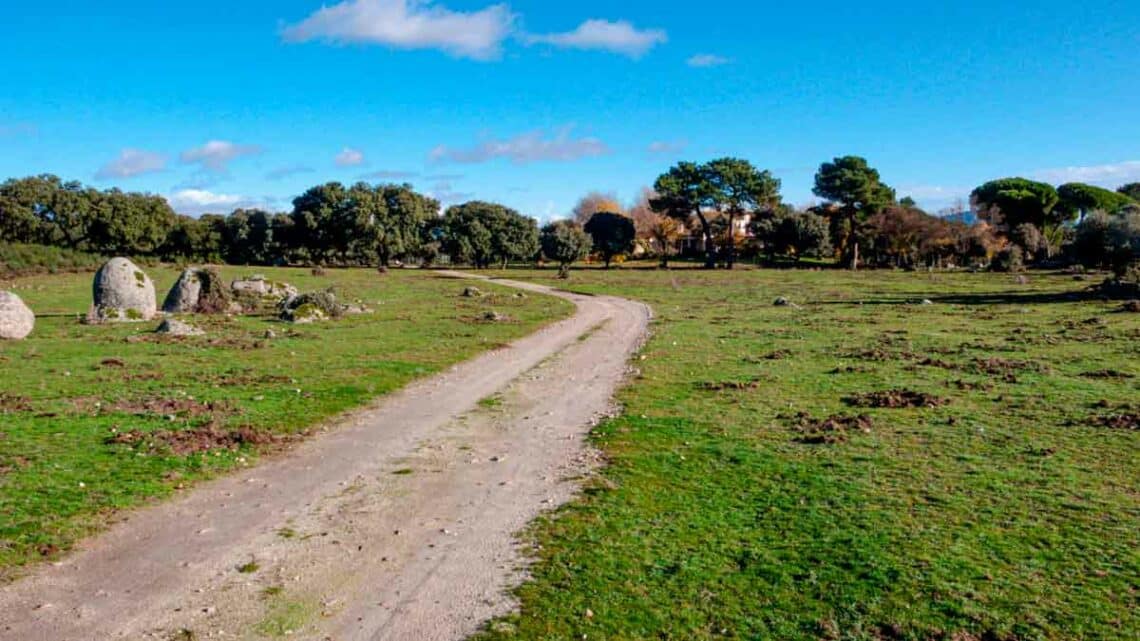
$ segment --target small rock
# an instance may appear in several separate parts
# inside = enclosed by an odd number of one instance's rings
[[[165,334],[173,336],[200,336],[205,335],[205,332],[184,322],[174,319],[165,319],[154,332],[160,334]]]
[[[773,305],[778,307],[789,306],[791,301],[785,297],[781,296],[774,300]]]
[[[1026,285],[1030,283],[1030,281],[1028,277],[1024,275],[1019,275],[1015,277],[1015,283],[1021,285]]]
[[[271,329],[267,329],[264,334],[264,338],[267,339],[274,339],[278,336],[277,335],[275,331]]]
[[[929,305],[934,305],[933,301],[929,299],[924,299],[919,303],[924,306]]]
[[[483,293],[478,288],[471,286],[467,286],[463,291],[462,296],[468,298],[473,298],[482,297]]]
[[[1140,313],[1140,299],[1136,299],[1125,302],[1121,307],[1121,311],[1135,313]]]

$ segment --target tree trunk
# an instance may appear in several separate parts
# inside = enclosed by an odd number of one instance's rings
[[[857,271],[859,264],[859,244],[857,234],[857,219],[856,215],[853,211],[849,216],[849,243],[851,247],[850,257],[851,255],[850,268],[853,271]]]
[[[716,259],[715,244],[710,225],[704,215],[698,211],[697,215],[702,227],[702,231],[705,241],[705,249],[706,257],[704,267],[706,269],[716,269]]]
[[[735,240],[734,227],[735,215],[730,212],[729,214],[728,227],[728,246],[726,258],[726,265],[727,269],[731,270],[734,268],[735,260]]]

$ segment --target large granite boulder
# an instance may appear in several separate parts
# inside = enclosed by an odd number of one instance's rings
[[[213,313],[222,313],[230,311],[233,303],[232,296],[215,268],[187,268],[181,275],[166,297],[163,306],[163,311],[168,314]]]
[[[18,295],[7,291],[0,291],[0,340],[21,340],[27,337],[34,328],[35,316]]]
[[[116,257],[104,264],[95,275],[93,286],[93,295],[94,301],[90,319],[97,322],[126,322],[149,321],[157,315],[156,293],[153,282],[140,268],[126,258]]]

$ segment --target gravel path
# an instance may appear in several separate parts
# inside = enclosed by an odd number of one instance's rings
[[[0,590],[0,639],[16,641],[143,639],[250,639],[287,635],[293,639],[370,640],[462,640],[490,618],[511,610],[509,588],[525,578],[525,558],[514,537],[534,517],[572,498],[576,479],[598,462],[584,439],[597,419],[612,410],[612,394],[627,374],[628,360],[646,334],[650,311],[644,305],[616,298],[562,294],[530,283],[495,282],[563,297],[577,304],[577,314],[497,351],[490,352],[384,398],[280,458],[200,486],[178,499],[137,511],[66,558]]]

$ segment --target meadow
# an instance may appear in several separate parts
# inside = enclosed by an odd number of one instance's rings
[[[619,396],[625,411],[595,430],[594,440],[609,462],[577,501],[533,526],[527,536],[537,559],[532,580],[518,590],[522,612],[490,623],[479,639],[693,640],[697,639],[930,640],[1126,639],[1140,637],[1140,368],[1140,314],[1119,313],[1120,302],[1101,300],[1070,275],[1034,273],[1022,284],[1007,274],[805,271],[663,271],[623,269],[575,271],[570,281],[555,281],[549,272],[505,273],[587,293],[620,295],[649,302],[657,312],[652,337],[639,357],[636,376]],[[772,305],[782,295],[791,305]]]
[[[226,280],[257,272],[307,291],[334,287],[344,302],[360,301],[374,313],[306,326],[284,324],[271,316],[199,317],[187,320],[208,332],[205,337],[169,338],[151,333],[158,322],[92,326],[79,324],[91,301],[91,273],[67,273],[0,280],[0,288],[16,291],[39,315],[33,336],[21,342],[0,342],[0,579],[12,579],[29,561],[53,559],[65,553],[78,539],[101,529],[132,507],[188,489],[194,482],[254,462],[261,456],[279,451],[301,436],[321,429],[330,418],[486,350],[494,349],[572,311],[570,304],[544,296],[517,297],[513,290],[482,284],[486,297],[462,298],[464,283],[425,272],[330,269],[321,277],[306,270],[225,267],[221,271]],[[148,268],[161,300],[179,274],[174,268]],[[507,316],[508,322],[482,322],[483,315],[491,310]]]

